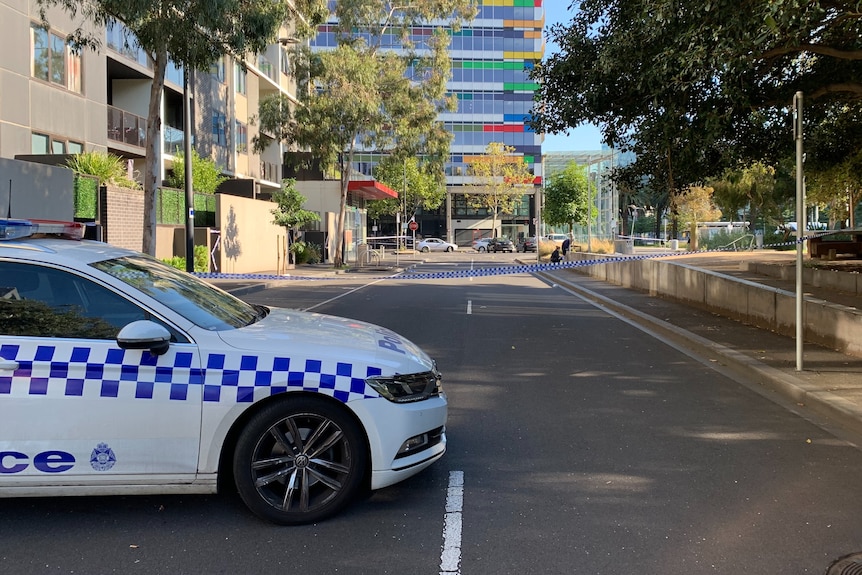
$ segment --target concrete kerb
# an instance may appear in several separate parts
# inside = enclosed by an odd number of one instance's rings
[[[573,268],[575,272],[601,280],[673,299],[786,335],[794,336],[796,328],[796,294],[782,289],[681,262],[661,259],[624,259],[612,266],[592,265]],[[832,302],[827,302],[805,295],[803,308],[806,340],[862,358],[862,314],[856,309]],[[580,259],[599,259],[591,254],[575,255]]]
[[[561,277],[553,272],[539,272],[536,274],[549,282],[561,285],[588,301],[695,359],[723,373],[735,381],[773,400],[778,399],[765,392],[772,392],[785,401],[785,405],[801,415],[806,415],[810,412],[835,423],[858,436],[862,436],[862,411],[858,403],[849,400],[834,391],[809,382],[790,373],[763,363],[745,354],[655,317],[617,302]]]

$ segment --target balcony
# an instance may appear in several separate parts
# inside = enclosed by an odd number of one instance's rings
[[[163,148],[166,153],[175,155],[180,152],[184,152],[184,132],[182,129],[176,128],[163,124]],[[194,142],[194,138],[192,138],[192,145]]]
[[[277,68],[263,55],[258,55],[257,62],[257,66],[258,70],[275,83],[278,84],[279,80],[277,72]]]
[[[107,134],[108,140],[143,148],[146,142],[146,128],[147,122],[146,118],[142,117],[112,106],[107,106],[108,119]]]

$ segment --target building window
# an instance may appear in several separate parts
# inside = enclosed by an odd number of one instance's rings
[[[220,112],[214,112],[212,118],[212,131],[214,143],[220,146],[227,146],[227,120],[225,114]]]
[[[69,140],[39,133],[31,133],[31,153],[40,155],[61,154],[75,154],[82,153],[84,148],[83,143]]]
[[[247,93],[246,80],[246,71],[241,64],[237,62],[234,67],[235,73],[235,89],[236,93],[245,95]]]
[[[220,57],[216,62],[212,63],[210,67],[210,72],[218,82],[224,84],[226,80],[225,63],[225,57]]]
[[[74,92],[81,93],[81,56],[75,53],[70,45],[66,42],[65,38],[53,32],[40,27],[35,24],[31,24],[31,75],[35,78],[57,85]]]
[[[31,152],[34,154],[48,154],[50,140],[49,136],[42,134],[33,133],[31,137]]]
[[[289,53],[287,49],[283,47],[280,48],[281,56],[280,62],[281,64],[281,73],[285,75],[290,76],[291,74],[289,57]]]
[[[236,119],[235,124],[235,137],[236,151],[240,153],[247,153],[247,126]]]

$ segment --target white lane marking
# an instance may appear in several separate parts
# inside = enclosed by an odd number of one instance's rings
[[[345,288],[349,290],[339,295],[313,305],[300,311],[310,311],[316,308],[341,298],[351,294],[364,288],[373,285],[382,281],[384,281],[384,277],[359,286],[354,288]]]
[[[441,556],[440,575],[460,575],[462,519],[464,476],[463,471],[450,471],[443,531],[443,543]]]
[[[472,313],[472,301],[470,300],[469,299],[467,303],[467,307],[466,311],[467,315],[471,315]]]

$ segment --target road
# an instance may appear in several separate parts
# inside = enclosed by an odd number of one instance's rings
[[[463,575],[648,573],[657,575],[822,573],[836,557],[861,551],[862,452],[713,370],[707,363],[685,355],[564,290],[527,275],[497,275],[468,279],[420,280],[397,279],[373,280],[351,274],[325,280],[294,282],[243,296],[250,301],[342,315],[382,324],[412,339],[438,360],[450,402],[447,456],[419,476],[358,501],[340,516],[319,525],[289,528],[266,525],[249,514],[235,496],[146,497],[0,500],[0,573],[139,573],[156,574],[265,573],[430,575],[446,571]],[[502,254],[431,254],[416,271],[431,272],[478,266],[506,266],[514,257]],[[443,529],[447,502],[457,504],[458,528]],[[451,478],[463,478],[463,499],[452,499]]]

